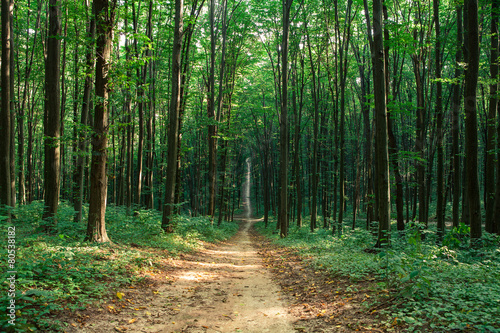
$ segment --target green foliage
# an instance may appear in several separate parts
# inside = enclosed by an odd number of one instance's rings
[[[119,287],[139,282],[144,279],[143,273],[160,265],[162,259],[183,252],[193,251],[200,247],[203,241],[213,242],[225,239],[233,235],[240,227],[235,223],[224,223],[219,227],[212,225],[206,217],[190,218],[180,215],[176,221],[176,232],[171,234],[164,233],[161,227],[161,213],[151,210],[141,210],[134,216],[127,215],[127,209],[123,207],[109,207],[107,211],[107,230],[114,244],[99,244],[83,242],[86,229],[85,223],[77,224],[73,222],[74,209],[64,203],[60,205],[55,234],[48,235],[40,231],[43,202],[34,203],[15,209],[16,221],[16,307],[17,315],[15,329],[7,323],[8,318],[5,313],[0,316],[0,331],[12,330],[22,332],[38,329],[42,331],[58,330],[58,324],[53,315],[59,311],[72,311],[85,308],[92,303],[104,301]],[[5,309],[10,299],[7,295],[8,286],[4,283],[0,288],[0,307]],[[0,264],[2,282],[7,280],[7,260],[1,260]],[[7,236],[8,224],[1,220],[1,231]],[[0,251],[0,256],[7,259],[7,250],[5,246]]]
[[[411,332],[444,332],[455,331],[500,332],[500,248],[500,236],[486,234],[481,240],[481,248],[474,248],[470,246],[468,225],[461,225],[448,233],[442,246],[437,245],[435,229],[425,230],[417,223],[408,226],[404,233],[394,232],[391,236],[391,246],[378,252],[371,249],[376,240],[369,232],[357,228],[353,230],[346,228],[340,238],[331,236],[331,230],[318,229],[313,234],[307,228],[292,228],[287,238],[281,239],[269,229],[265,229],[262,222],[258,227],[259,231],[280,245],[296,249],[316,269],[327,270],[333,277],[342,276],[357,280],[375,281],[381,295],[371,304],[372,308],[386,308],[381,312],[387,315],[387,326]]]

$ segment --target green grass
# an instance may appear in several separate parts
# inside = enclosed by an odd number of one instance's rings
[[[287,238],[281,239],[274,233],[274,220],[266,230],[261,222],[257,227],[260,232],[280,245],[296,249],[305,257],[315,269],[325,270],[334,277],[347,277],[355,281],[374,279],[379,290],[389,290],[389,296],[376,298],[371,307],[380,306],[388,318],[386,322],[388,329],[402,328],[409,332],[443,332],[453,331],[500,332],[500,237],[487,234],[481,239],[481,247],[470,247],[467,226],[448,232],[442,245],[438,245],[435,230],[424,230],[425,237],[421,237],[417,229],[409,229],[403,236],[393,232],[391,247],[378,253],[371,253],[364,250],[373,248],[376,240],[371,233],[360,228],[353,229],[345,227],[341,237],[331,235],[331,230],[318,229],[310,234],[309,227],[291,228]]]
[[[163,258],[193,251],[200,248],[204,242],[215,242],[231,237],[238,229],[238,223],[224,223],[219,227],[213,226],[206,217],[189,218],[184,216],[177,217],[175,221],[175,233],[165,234],[161,228],[161,213],[151,210],[141,210],[134,216],[127,215],[126,207],[111,207],[107,208],[106,223],[108,234],[113,244],[98,244],[83,242],[86,229],[85,222],[73,223],[74,210],[65,203],[61,204],[57,218],[58,222],[56,232],[50,236],[41,232],[43,203],[35,202],[15,209],[16,245],[16,323],[14,327],[8,323],[8,318],[3,310],[0,316],[0,331],[24,332],[37,331],[56,331],[61,329],[61,324],[53,316],[60,311],[72,311],[85,308],[91,304],[105,301],[122,286],[140,283],[143,279],[141,272],[152,267],[156,267]],[[7,277],[7,247],[1,247],[0,256],[6,260],[0,260],[0,270],[3,283],[0,286],[0,308],[5,309],[9,303]],[[6,242],[8,225],[2,220],[0,227]]]

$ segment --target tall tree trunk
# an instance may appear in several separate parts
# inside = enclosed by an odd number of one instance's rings
[[[466,166],[468,198],[470,216],[471,238],[473,240],[480,238],[482,233],[481,222],[481,215],[480,198],[478,176],[478,138],[477,133],[478,129],[477,116],[476,93],[479,65],[479,41],[478,8],[477,0],[465,0],[465,6],[467,13],[467,47],[468,51],[466,76],[465,83],[465,143],[467,164]]]
[[[92,138],[92,156],[90,176],[90,196],[89,211],[86,240],[100,242],[109,242],[105,226],[105,220],[107,193],[107,176],[106,172],[107,154],[107,146],[109,126],[108,99],[109,92],[108,77],[112,48],[114,22],[117,3],[107,0],[94,0],[94,4],[96,27],[96,55],[95,90],[96,97],[94,112],[94,132]]]
[[[136,82],[137,86],[138,112],[139,122],[138,127],[139,131],[138,136],[137,163],[136,190],[134,194],[135,198],[136,210],[141,206],[141,201],[143,178],[143,166],[144,144],[144,108],[145,104],[144,97],[145,93],[144,88],[147,69],[147,62],[143,67],[136,67],[136,73],[138,82]],[[138,22],[140,15],[140,1],[139,3],[139,7],[136,14],[135,3],[136,2],[132,1],[132,12],[134,35],[134,46],[136,59],[140,59],[141,55],[139,51],[137,38],[138,30]]]
[[[304,86],[302,83],[299,98],[299,105],[297,105],[297,72],[295,67],[292,84],[293,86],[292,98],[295,124],[294,135],[294,146],[295,148],[293,160],[294,159],[295,180],[296,196],[296,225],[300,228],[302,225],[302,207],[303,203],[302,194],[301,171],[300,166],[300,151],[301,127],[303,103],[302,104]],[[301,61],[302,66],[304,61]]]
[[[74,180],[74,208],[76,212],[74,220],[76,222],[80,222],[82,221],[85,181],[86,158],[85,154],[87,151],[87,132],[86,128],[89,122],[90,97],[92,86],[92,76],[95,64],[93,53],[94,49],[94,43],[88,43],[86,51],[85,74],[81,113],[80,118],[79,131],[77,145],[77,159],[75,167]],[[95,28],[94,7],[91,9],[87,7],[87,14],[90,9],[90,16],[87,31],[87,36],[89,40],[93,40],[95,36]]]
[[[25,174],[25,156],[24,152],[25,146],[25,141],[24,125],[26,110],[28,102],[29,84],[29,80],[33,66],[33,62],[35,50],[33,46],[28,54],[28,50],[26,53],[24,75],[24,81],[22,97],[20,104],[18,118],[18,150],[19,172],[19,200],[21,205],[26,203],[30,196],[30,187],[26,189],[25,185],[26,179]],[[41,6],[39,3],[38,7],[35,26],[35,30],[32,42],[32,46],[36,45],[38,36],[41,12]],[[26,36],[29,36],[30,26],[30,12],[28,12],[26,26]],[[20,62],[17,62],[19,77],[21,77]],[[27,156],[26,162],[29,166],[29,156]],[[18,89],[22,86],[19,82]],[[30,6],[30,1],[28,1],[28,6]],[[32,180],[28,178],[28,183]],[[30,141],[28,145],[32,144]]]
[[[312,96],[314,108],[313,138],[313,150],[312,163],[311,186],[311,206],[310,229],[312,233],[316,229],[317,212],[317,208],[318,184],[319,180],[318,167],[319,162],[318,159],[318,154],[319,140],[318,136],[319,128],[319,108],[317,95],[318,91],[317,88],[316,71],[312,56],[312,52],[310,43],[310,39],[309,35],[307,31],[307,20],[305,26],[307,37],[307,42],[309,54],[309,57],[312,75],[312,81],[313,85],[312,90]],[[318,58],[318,64],[320,61]]]
[[[278,219],[278,223],[280,227],[280,237],[286,237],[288,232],[288,148],[288,54],[289,38],[290,16],[290,11],[293,0],[282,0],[282,8],[283,14],[282,18],[283,26],[283,31],[281,48],[282,64],[282,71],[281,76],[282,82],[280,122],[280,162],[279,173],[280,195],[280,201]]]
[[[396,188],[396,201],[397,223],[397,231],[404,231],[404,217],[403,210],[404,212],[403,191],[403,180],[401,175],[399,163],[398,146],[394,130],[394,124],[393,119],[394,115],[389,112],[387,119],[389,152],[390,156],[390,163],[394,173]],[[387,105],[390,105],[389,95],[393,95],[392,100],[395,101],[397,97],[396,84],[395,79],[393,79],[392,89],[392,93],[390,92],[391,86],[389,66],[389,44],[385,44],[385,80],[387,93],[387,97],[386,101]],[[389,30],[384,26],[384,40],[389,41],[390,37]],[[388,14],[386,5],[384,3],[383,10],[384,20],[388,21]],[[395,61],[394,68],[398,65]],[[396,72],[392,75],[396,77],[397,73]]]
[[[387,120],[386,97],[385,74],[385,65],[382,12],[383,10],[382,0],[373,0],[373,25],[374,33],[372,58],[373,62],[373,73],[375,108],[376,138],[376,157],[378,186],[377,191],[378,200],[379,230],[376,248],[389,243],[390,231],[390,194],[389,165],[387,135]]]
[[[11,65],[11,49],[12,45],[11,34],[11,26],[10,22],[12,18],[13,3],[9,0],[1,0],[1,26],[2,50],[1,73],[1,97],[0,130],[0,140],[3,144],[0,144],[0,214],[7,217],[10,222],[10,211],[8,207],[12,207],[10,169],[10,147],[13,142],[11,142],[11,117],[10,102],[12,93],[10,89]]]
[[[459,224],[460,203],[461,183],[460,159],[459,134],[460,131],[459,116],[461,102],[460,93],[460,83],[456,82],[453,86],[452,118],[452,151],[453,173],[453,207],[452,218],[453,226],[458,228]],[[456,64],[460,63],[462,59],[462,10],[460,5],[458,5],[456,10],[457,14],[457,48],[455,58]],[[454,75],[457,80],[461,75],[461,71],[460,66],[456,65],[455,73]]]
[[[340,202],[339,206],[338,225],[338,230],[339,236],[342,232],[342,228],[345,205],[346,200],[345,185],[346,180],[345,171],[345,156],[344,152],[345,148],[345,95],[348,66],[348,62],[349,58],[348,55],[351,26],[351,12],[352,0],[349,0],[347,6],[345,18],[344,32],[342,36],[342,41],[339,52],[340,54],[339,62],[341,70],[340,75],[341,75],[340,107],[340,153],[339,176],[340,180],[339,195]]]
[[[10,110],[11,116],[10,127],[11,125],[10,133],[11,137],[10,142],[10,183],[11,203],[12,207],[16,207],[16,188],[15,184],[16,178],[16,164],[15,135],[15,126],[16,122],[15,105],[15,68],[14,64],[15,56],[14,50],[16,47],[13,35],[14,28],[13,25],[13,11],[11,11],[9,21],[10,27],[9,31],[10,35],[11,46],[9,50],[10,52],[10,57],[11,61],[9,61],[10,69],[11,74],[8,83],[9,83],[10,97]]]
[[[153,152],[154,132],[154,128],[153,124],[155,116],[153,93],[155,74],[153,70],[154,61],[151,57],[151,48],[147,47],[146,54],[147,64],[144,65],[148,67],[149,73],[149,90],[146,105],[147,114],[146,125],[146,137],[145,180],[145,200],[144,202],[147,209],[152,209],[154,205],[153,171]],[[147,34],[150,43],[152,43],[152,28],[153,8],[153,0],[149,0]],[[146,69],[143,70],[147,73]]]
[[[61,82],[60,80],[61,88],[60,116],[61,121],[60,137],[64,137],[65,123],[64,121],[66,105],[67,97],[66,74],[67,56],[67,44],[68,16],[68,8],[66,5],[66,13],[64,23],[63,39],[62,50],[62,57],[61,62],[62,66],[61,71]],[[63,191],[61,195],[64,200],[68,192],[63,190],[68,188],[66,173],[66,161],[65,163],[66,152],[64,140],[62,140],[60,144],[60,156],[61,172],[60,170],[62,186]]]
[[[124,107],[125,109],[125,113],[127,116],[127,157],[126,186],[126,204],[129,213],[131,212],[133,192],[133,139],[134,125],[132,111],[132,99],[131,95],[129,91],[126,92],[125,103]],[[126,55],[126,61],[129,62],[131,57],[130,52],[130,42],[127,38],[125,41]],[[130,77],[132,72],[128,68],[127,72],[127,76]],[[127,27],[128,23],[125,19],[125,26]]]
[[[215,61],[216,53],[215,20],[215,0],[211,0],[210,11],[210,37],[211,43],[210,66],[209,89],[209,99],[207,108],[209,123],[208,128],[209,162],[209,171],[208,175],[209,179],[209,201],[208,214],[213,219],[215,212],[217,168],[216,130],[215,103]]]
[[[437,232],[439,240],[443,238],[445,230],[445,208],[444,185],[444,169],[443,124],[442,93],[441,70],[441,50],[439,14],[439,0],[433,0],[433,6],[435,25],[436,42],[435,53],[436,99],[436,108],[435,112],[437,116],[437,121],[436,125],[437,133],[437,155],[438,159],[437,164],[437,208],[436,212],[437,218]]]
[[[75,179],[77,162],[78,162],[78,145],[79,129],[77,125],[79,122],[79,115],[78,111],[79,107],[79,93],[80,95],[79,86],[79,72],[80,68],[79,61],[80,54],[79,53],[79,47],[77,46],[74,51],[73,58],[73,64],[74,70],[73,74],[75,78],[74,80],[73,97],[73,120],[74,124],[73,129],[73,135],[72,150],[73,154],[72,155],[73,173],[72,177],[70,202],[74,205],[77,197],[77,191],[79,190],[76,186],[77,179]],[[75,38],[79,41],[80,35],[78,26],[75,21]]]
[[[372,140],[371,125],[369,116],[370,112],[366,97],[370,90],[370,81],[368,77],[365,80],[364,70],[364,66],[359,66],[361,82],[361,99],[363,118],[363,123],[365,130],[365,138],[366,142],[365,145],[367,182],[366,183],[367,188],[366,193],[365,202],[367,203],[366,208],[367,210],[366,229],[369,230],[374,216],[373,207],[374,202],[372,166]],[[365,19],[367,26],[369,46],[372,54],[374,53],[373,46],[372,29],[369,12],[368,2],[365,0],[363,2],[365,15]],[[361,63],[359,58],[357,62]],[[363,52],[363,60],[365,59]]]
[[[498,23],[500,4],[500,0],[492,0],[491,9],[491,39],[490,62],[490,74],[493,81],[490,85],[489,109],[487,123],[486,159],[486,164],[484,181],[486,196],[485,207],[486,205],[486,221],[485,230],[491,233],[495,232],[494,221],[495,195],[495,146],[496,126],[497,120],[496,115],[498,107],[498,75],[499,65],[498,61],[499,43],[499,36]],[[497,173],[496,177],[500,177]]]
[[[44,164],[44,177],[45,207],[43,219],[54,218],[57,212],[59,200],[61,163],[60,156],[60,137],[61,131],[60,104],[60,64],[61,42],[61,23],[60,0],[49,0],[49,27],[47,41],[47,54],[45,66],[45,85],[46,89],[45,98],[44,134],[45,136],[44,149],[45,153]],[[54,225],[56,221],[52,221],[48,224]],[[46,226],[47,231],[52,227]]]
[[[173,230],[171,223],[174,210],[173,206],[175,199],[178,148],[179,130],[179,113],[180,109],[181,57],[182,45],[183,23],[183,0],[175,0],[175,25],[172,58],[172,86],[170,102],[169,117],[168,147],[167,166],[167,176],[165,190],[165,201],[163,206],[162,227],[166,232],[172,232]]]

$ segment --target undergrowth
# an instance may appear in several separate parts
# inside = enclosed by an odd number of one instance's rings
[[[192,217],[178,216],[175,221],[175,232],[168,234],[161,229],[161,213],[153,210],[140,210],[134,215],[127,214],[126,207],[111,207],[107,208],[106,223],[107,231],[112,243],[108,244],[99,244],[84,242],[86,227],[85,221],[78,223],[73,222],[74,210],[67,204],[61,203],[58,214],[56,231],[50,235],[43,232],[41,216],[43,209],[43,202],[34,202],[13,211],[16,217],[14,224],[7,225],[4,221],[0,222],[3,236],[7,242],[8,226],[15,226],[16,256],[15,268],[17,272],[15,286],[16,313],[15,326],[9,325],[6,310],[0,314],[0,332],[58,331],[64,329],[54,315],[61,311],[73,311],[85,308],[91,304],[105,301],[122,286],[140,283],[144,278],[142,272],[158,265],[163,258],[196,250],[205,242],[214,242],[229,238],[238,230],[238,223],[224,223],[220,226],[213,226],[207,217]],[[7,260],[0,260],[0,268],[3,282],[0,286],[0,308],[6,309],[11,299],[8,295],[9,285],[7,281]],[[7,258],[7,247],[1,247],[0,254],[1,258]]]
[[[347,277],[355,281],[373,281],[379,296],[374,298],[367,311],[380,311],[388,318],[385,323],[388,331],[395,330],[402,330],[410,332],[442,332],[459,331],[482,332],[500,332],[500,237],[488,234],[482,237],[480,247],[470,245],[468,226],[463,225],[448,232],[441,245],[438,240],[434,229],[424,230],[418,225],[408,229],[402,234],[395,232],[391,235],[391,246],[381,250],[374,250],[375,238],[370,232],[361,228],[351,229],[345,226],[341,236],[332,236],[331,230],[317,229],[311,234],[308,226],[300,228],[294,227],[290,229],[288,237],[281,239],[272,226],[265,229],[262,222],[257,225],[259,232],[270,238],[277,244],[295,249],[317,270],[325,270],[334,277]]]

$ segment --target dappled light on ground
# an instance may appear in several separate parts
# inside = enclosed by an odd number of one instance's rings
[[[288,308],[281,298],[281,289],[272,279],[271,273],[266,269],[262,258],[252,244],[249,231],[255,220],[244,220],[238,234],[229,241],[216,245],[210,245],[205,249],[193,255],[182,255],[179,259],[166,259],[161,274],[150,275],[147,281],[147,290],[132,289],[125,292],[122,300],[116,300],[103,304],[100,315],[80,329],[67,332],[110,332],[114,331],[133,332],[187,332],[191,333],[202,332],[214,333],[218,332],[275,333],[296,332],[292,325],[293,319],[288,312]]]

